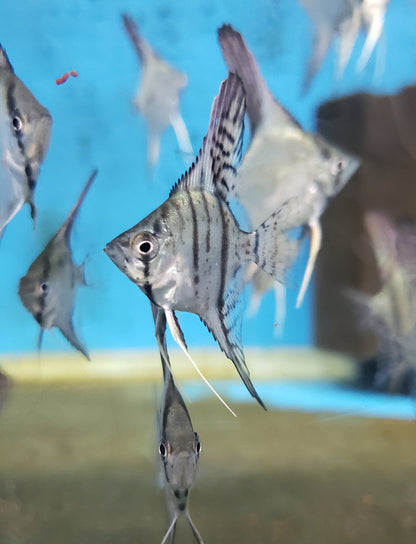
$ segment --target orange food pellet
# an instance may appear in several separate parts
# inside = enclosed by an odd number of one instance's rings
[[[70,76],[74,77],[78,77],[78,73],[76,71],[72,70],[68,73],[68,72],[64,74],[56,80],[56,84],[59,85],[60,85],[66,82]]]
[[[68,73],[64,73],[60,78],[56,79],[56,84],[59,85],[63,84],[64,83],[68,80],[69,76],[69,74]]]

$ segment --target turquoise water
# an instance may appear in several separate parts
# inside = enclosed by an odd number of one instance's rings
[[[133,113],[131,103],[140,75],[135,55],[121,24],[121,12],[128,11],[136,19],[144,36],[163,57],[189,76],[189,84],[182,99],[182,111],[194,149],[198,150],[206,132],[211,105],[226,71],[217,41],[216,29],[227,21],[242,33],[255,55],[272,92],[307,129],[313,128],[315,107],[326,98],[366,89],[378,93],[393,92],[414,81],[416,72],[416,42],[415,37],[416,3],[412,0],[392,0],[386,19],[385,70],[375,76],[375,58],[371,60],[365,71],[357,75],[354,68],[358,47],[342,81],[333,81],[333,52],[329,55],[308,94],[301,99],[300,88],[311,39],[309,19],[294,0],[210,1],[184,0],[180,2],[154,1],[149,3],[81,0],[68,2],[28,0],[24,2],[3,1],[0,5],[0,41],[7,51],[17,74],[52,114],[54,122],[50,150],[42,169],[35,198],[38,209],[38,223],[34,231],[27,205],[9,225],[0,244],[0,352],[22,352],[35,350],[39,327],[21,304],[17,294],[17,282],[66,217],[92,169],[98,167],[99,175],[84,204],[73,231],[72,245],[78,263],[86,259],[86,276],[89,287],[79,289],[74,319],[76,328],[90,350],[129,347],[154,347],[153,326],[147,298],[118,271],[102,251],[105,244],[116,235],[136,223],[163,201],[185,168],[172,129],[168,130],[162,139],[160,160],[152,177],[146,165],[146,140],[143,120]],[[276,337],[273,325],[274,301],[271,293],[265,300],[257,317],[245,320],[243,336],[245,345],[310,344],[313,332],[311,288],[301,310],[293,310],[296,290],[289,291],[287,323],[284,335]],[[179,316],[189,345],[212,345],[212,338],[195,316]],[[44,349],[63,351],[72,349],[58,332],[44,336]],[[55,79],[70,70],[77,70],[79,77],[57,87]]]
[[[343,417],[356,416],[391,419],[414,420],[416,413],[415,401],[408,396],[374,393],[359,390],[337,382],[318,380],[283,380],[276,382],[256,382],[256,389],[268,409],[277,408],[283,410],[322,413],[328,414],[333,413]],[[232,403],[251,402],[244,385],[235,381],[223,382],[213,384],[221,395]],[[211,394],[204,384],[197,382],[186,384],[185,390],[190,400],[198,400]]]

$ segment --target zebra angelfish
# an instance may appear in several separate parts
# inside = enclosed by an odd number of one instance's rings
[[[173,188],[168,199],[159,207],[139,223],[114,239],[105,248],[106,253],[127,277],[138,285],[154,304],[164,310],[173,337],[187,354],[185,340],[174,312],[183,311],[197,314],[209,329],[228,358],[232,360],[249,392],[264,406],[251,381],[245,360],[241,338],[242,310],[240,302],[244,283],[244,271],[249,261],[253,261],[277,280],[282,281],[288,264],[296,254],[299,242],[288,237],[286,230],[296,223],[297,208],[284,205],[253,232],[248,233],[241,230],[228,204],[235,191],[234,185],[237,165],[241,155],[244,128],[245,94],[240,78],[231,72],[221,85],[219,93],[213,103],[208,131],[201,150],[194,163]]]
[[[24,306],[34,317],[41,327],[38,344],[40,350],[43,330],[57,327],[69,342],[87,358],[89,358],[88,351],[79,340],[73,328],[72,317],[75,297],[78,286],[85,284],[83,265],[79,266],[74,263],[70,247],[70,235],[75,218],[87,193],[97,174],[95,169],[88,180],[77,201],[65,222],[49,242],[45,248],[30,266],[25,276],[19,282],[19,296]]]
[[[0,237],[4,228],[26,202],[30,204],[32,220],[36,219],[36,208],[34,202],[34,192],[41,165],[48,150],[52,120],[49,111],[40,104],[30,91],[16,75],[4,49],[0,45]]]
[[[166,322],[166,316],[162,309],[151,304],[155,323],[156,335],[160,350],[164,382],[164,390],[160,409],[159,428],[159,452],[163,468],[163,473],[171,521],[162,543],[174,542],[176,526],[179,518],[183,516],[187,519],[196,540],[199,544],[203,544],[202,539],[190,516],[188,508],[189,494],[195,480],[201,448],[199,436],[194,430],[188,410],[183,399],[174,382],[165,340]]]

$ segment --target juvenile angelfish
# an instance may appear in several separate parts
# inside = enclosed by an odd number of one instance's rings
[[[240,305],[244,270],[251,260],[279,281],[283,281],[287,266],[296,255],[299,242],[290,238],[285,230],[291,228],[297,211],[285,205],[275,212],[254,232],[245,232],[241,230],[228,204],[234,194],[236,167],[241,155],[245,108],[245,95],[240,78],[231,73],[222,84],[212,107],[208,131],[201,150],[194,163],[173,188],[168,199],[142,221],[107,244],[105,251],[113,261],[148,297],[155,305],[164,310],[174,340],[187,352],[185,342],[175,314],[176,310],[196,313],[209,329],[228,358],[232,360],[249,392],[263,405],[251,382],[245,360],[241,338],[242,309]]]
[[[81,193],[79,198],[65,222],[29,268],[27,273],[19,282],[19,295],[23,304],[39,324],[41,328],[39,338],[38,346],[40,350],[43,330],[57,327],[69,342],[87,358],[90,359],[87,350],[79,340],[73,328],[72,317],[76,292],[79,285],[85,285],[83,265],[79,266],[74,263],[70,247],[70,236],[73,224],[84,199],[97,174],[97,170],[94,170]]]
[[[4,49],[0,45],[0,235],[5,227],[26,202],[30,205],[32,220],[36,219],[36,208],[34,202],[34,192],[39,174],[40,166],[46,155],[49,145],[52,120],[49,111],[39,103],[30,91],[16,75]]]
[[[202,539],[190,516],[188,509],[189,492],[193,485],[195,480],[201,445],[198,434],[194,431],[189,413],[183,399],[174,382],[165,340],[166,318],[162,309],[155,307],[152,303],[152,308],[155,322],[156,334],[160,350],[164,382],[164,390],[161,405],[159,427],[159,452],[163,468],[163,473],[171,522],[162,543],[174,542],[177,520],[184,515],[188,521],[197,542],[203,544]]]
[[[247,112],[250,121],[251,139],[249,147],[238,170],[236,185],[237,198],[246,211],[254,229],[274,210],[278,209],[287,201],[292,208],[297,208],[298,226],[308,226],[311,239],[309,256],[296,306],[300,306],[310,280],[321,242],[320,217],[326,207],[328,200],[342,189],[358,167],[359,161],[323,140],[320,136],[306,132],[273,96],[261,74],[255,58],[244,41],[240,33],[229,25],[224,25],[217,31],[224,58],[229,70],[238,74],[242,80],[246,92]],[[273,285],[270,279],[257,269],[255,273],[254,284],[255,296],[259,299],[265,291]]]
[[[181,151],[186,159],[194,154],[185,123],[179,111],[179,102],[180,92],[187,86],[187,77],[173,68],[156,54],[139,33],[136,24],[130,16],[125,14],[123,18],[124,25],[138,56],[143,69],[141,83],[134,104],[147,123],[148,137],[148,149],[147,156],[149,165],[154,168],[159,158],[160,146],[161,135],[170,124],[173,128]]]

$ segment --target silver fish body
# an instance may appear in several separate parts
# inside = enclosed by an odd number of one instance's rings
[[[4,49],[0,45],[0,233],[9,222],[26,202],[30,205],[32,219],[36,218],[36,208],[34,202],[34,192],[42,163],[48,151],[52,121],[51,116],[47,109],[40,104],[30,91],[16,75]]]
[[[229,74],[213,104],[208,132],[201,151],[194,164],[173,189],[169,199],[142,221],[107,244],[105,251],[117,266],[135,283],[140,287],[154,304],[165,311],[171,330],[175,328],[174,337],[182,336],[174,312],[178,310],[196,313],[211,331],[225,353],[233,362],[250,393],[262,404],[251,382],[245,362],[241,339],[241,292],[244,286],[242,278],[244,269],[249,261],[254,261],[277,280],[282,281],[290,256],[296,255],[298,242],[288,238],[285,229],[290,229],[295,219],[288,212],[289,206],[285,205],[271,215],[256,231],[248,233],[240,229],[227,203],[234,193],[236,165],[241,153],[245,107],[244,92],[240,79],[235,74]]]
[[[124,25],[140,60],[143,69],[140,86],[134,104],[147,123],[148,137],[148,161],[151,167],[155,167],[159,157],[161,136],[168,126],[172,125],[176,135],[180,149],[186,155],[193,155],[193,151],[185,124],[180,114],[180,93],[187,85],[188,80],[185,74],[180,73],[159,57],[139,33],[137,26],[131,17],[125,13],[123,17]]]
[[[323,140],[319,135],[304,131],[299,124],[272,95],[260,72],[257,62],[240,34],[229,25],[225,25],[218,30],[219,40],[228,69],[235,72],[241,77],[247,96],[247,111],[251,128],[251,139],[249,147],[238,170],[235,190],[237,198],[246,211],[252,227],[256,228],[274,210],[278,209],[286,202],[291,202],[291,206],[297,209],[298,226],[309,226],[311,234],[311,247],[309,260],[298,299],[298,306],[302,300],[312,273],[316,256],[319,250],[321,236],[319,219],[325,208],[329,199],[340,191],[358,167],[360,161]],[[266,290],[273,285],[269,279],[255,280],[255,284]],[[264,276],[263,271],[255,271],[255,275]],[[261,297],[264,292],[255,292],[255,297]]]
[[[179,518],[183,516],[187,519],[197,542],[203,544],[202,539],[190,516],[188,508],[189,493],[194,484],[201,449],[201,445],[198,434],[194,431],[191,419],[185,403],[174,382],[165,340],[166,318],[163,310],[151,304],[155,322],[155,328],[161,355],[164,383],[164,390],[160,409],[159,428],[159,452],[163,469],[163,473],[171,521],[162,543],[168,542],[173,543],[175,534],[176,524]]]
[[[39,340],[39,350],[41,342],[43,330],[57,327],[70,343],[86,357],[89,358],[87,350],[79,340],[73,328],[72,317],[76,293],[78,286],[85,284],[83,266],[79,266],[74,263],[70,246],[70,234],[74,220],[87,193],[98,171],[94,171],[88,180],[77,202],[66,221],[31,265],[25,276],[21,278],[19,285],[19,296],[23,304],[39,324],[41,328]]]

